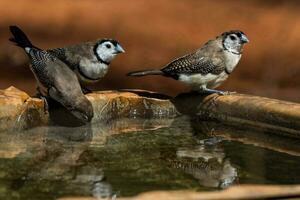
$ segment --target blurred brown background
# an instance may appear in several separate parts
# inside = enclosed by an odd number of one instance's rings
[[[0,32],[1,36],[0,49],[0,89],[13,85],[34,95],[35,87],[35,81],[27,65],[28,61],[23,51],[7,42],[9,37],[8,26],[14,24],[19,25],[28,35],[34,44],[42,48],[48,48],[59,47],[75,43],[107,37],[117,39],[126,50],[126,54],[119,55],[112,63],[109,73],[106,78],[93,88],[99,90],[125,88],[138,88],[152,90],[173,95],[189,90],[186,86],[169,78],[159,77],[129,78],[124,75],[129,71],[163,66],[172,59],[187,53],[199,47],[208,40],[225,31],[233,29],[239,29],[245,32],[251,42],[245,47],[243,57],[237,68],[221,89],[300,102],[300,1],[258,1],[252,0],[246,1],[228,0],[224,1],[176,0],[157,0],[153,1],[145,0],[54,0],[0,0]]]

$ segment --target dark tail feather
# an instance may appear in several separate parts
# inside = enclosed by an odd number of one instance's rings
[[[128,73],[127,76],[133,76],[137,77],[149,75],[163,75],[164,73],[160,70],[145,70],[141,71],[136,71]]]
[[[9,28],[11,32],[14,37],[9,39],[10,41],[15,43],[18,46],[22,48],[29,47],[34,47],[30,41],[22,30],[16,26],[10,26]]]

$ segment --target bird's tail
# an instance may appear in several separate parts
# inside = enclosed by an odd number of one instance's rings
[[[21,29],[16,26],[10,26],[9,28],[13,36],[13,37],[9,39],[9,41],[13,42],[18,46],[25,49],[27,47],[31,48],[34,47],[26,35]]]
[[[160,70],[145,70],[141,71],[136,71],[128,73],[127,76],[133,76],[137,77],[149,75],[163,75],[164,73]]]

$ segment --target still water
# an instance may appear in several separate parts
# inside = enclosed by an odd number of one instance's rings
[[[252,183],[257,184],[291,184],[300,183],[300,144],[294,140],[284,140],[278,137],[271,137],[263,131],[226,127],[220,124],[205,122],[195,122],[185,117],[173,119],[155,119],[151,120],[133,119],[121,119],[109,122],[85,127],[75,128],[51,127],[40,127],[20,133],[18,132],[0,133],[0,199],[55,199],[60,197],[73,196],[117,197],[137,195],[142,192],[157,190],[182,190],[187,189],[196,191],[219,190],[234,184]]]

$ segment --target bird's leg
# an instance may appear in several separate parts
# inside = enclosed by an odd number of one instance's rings
[[[39,87],[36,88],[37,92],[35,96],[36,97],[41,99],[44,103],[44,109],[45,113],[49,111],[49,105],[47,99],[42,93]]]
[[[206,94],[212,94],[216,93],[222,95],[224,95],[225,92],[223,91],[211,89],[205,88],[204,88],[199,92]]]
[[[49,110],[49,105],[46,97],[42,96],[39,97],[43,100],[44,104],[44,110],[46,114]]]
[[[229,95],[233,92],[225,91],[217,90],[205,88],[206,89],[201,90],[203,91],[203,93],[211,94],[216,93],[220,95]]]

